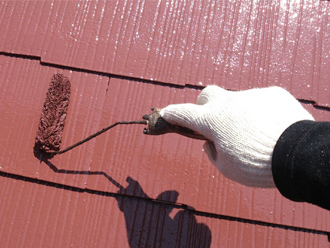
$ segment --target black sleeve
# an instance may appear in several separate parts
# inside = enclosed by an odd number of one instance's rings
[[[273,152],[272,163],[272,170],[274,181],[276,186],[283,196],[293,201],[308,202],[319,206],[330,211],[330,122],[299,121],[286,129],[277,142]]]

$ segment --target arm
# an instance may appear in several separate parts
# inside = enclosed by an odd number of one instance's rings
[[[302,201],[312,203],[324,208],[330,211],[330,122],[325,122],[301,121],[292,125],[284,131],[277,143],[274,150],[272,160],[272,170],[275,183],[280,192],[289,199],[295,201]]]

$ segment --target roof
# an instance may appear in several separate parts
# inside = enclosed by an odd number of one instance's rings
[[[208,84],[216,84],[231,90],[237,90],[275,85],[288,89],[319,120],[330,121],[328,84],[330,55],[329,4],[320,1],[270,2],[243,1],[239,2],[150,1],[8,1],[0,3],[0,43],[1,121],[0,194],[4,200],[0,206],[1,212],[0,237],[6,246],[57,247],[75,246],[102,247],[107,246],[140,247],[146,244],[156,245],[166,241],[172,247],[189,246],[191,240],[215,247],[259,246],[264,247],[327,247],[330,228],[330,213],[310,204],[292,202],[286,199],[275,189],[253,189],[238,184],[223,177],[202,152],[202,142],[171,134],[156,137],[144,136],[142,126],[119,126],[65,154],[54,157],[51,161],[44,161],[33,153],[33,146],[42,108],[51,77],[56,71],[64,74],[71,79],[71,98],[62,140],[63,148],[119,120],[138,120],[153,107],[163,107],[171,103],[194,102],[203,87]],[[180,231],[181,239],[176,236]]]

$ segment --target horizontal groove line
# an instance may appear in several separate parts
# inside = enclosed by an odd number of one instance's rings
[[[73,66],[69,66],[52,63],[47,62],[43,62],[40,56],[28,55],[14,53],[10,53],[1,51],[0,55],[4,56],[17,58],[24,59],[36,60],[40,62],[41,65],[46,66],[53,67],[58,69],[71,70],[76,72],[80,72],[92,74],[102,76],[115,78],[119,79],[145,83],[156,85],[165,86],[169,87],[174,88],[184,89],[185,88],[201,90],[205,87],[201,86],[192,85],[188,84],[184,85],[179,85],[166,82],[164,82],[153,80],[143,78],[133,77],[125,75],[113,74],[100,71],[82,68],[78,68]]]
[[[132,77],[124,75],[113,74],[100,71],[81,68],[50,63],[42,61],[40,56],[11,53],[1,51],[0,55],[10,57],[25,59],[35,60],[39,61],[41,65],[46,66],[53,67],[59,69],[70,70],[78,72],[82,72],[97,75],[115,78],[119,79],[145,83],[150,84],[169,87],[174,88],[182,89],[186,88],[190,89],[203,90],[206,86],[189,85],[191,84],[181,85],[173,84],[165,82],[157,81],[152,80],[143,78]],[[325,111],[330,111],[330,107],[318,106],[315,101],[310,100],[298,99],[301,103],[309,104],[313,105],[314,108]]]
[[[75,186],[71,186],[64,184],[52,182],[45,180],[24,176],[6,172],[0,171],[0,176],[13,179],[37,184],[71,191],[81,193],[87,193],[101,196],[112,197],[125,197],[133,199],[140,200],[162,205],[167,205],[177,209],[182,209],[190,212],[198,216],[208,217],[213,218],[239,222],[270,227],[296,231],[316,234],[320,235],[324,235],[328,237],[328,241],[330,242],[330,232],[306,228],[291,226],[263,221],[254,220],[238,217],[229,216],[225,215],[206,212],[192,209],[185,204],[180,204],[163,201],[156,200],[151,198],[147,198],[117,193],[113,193],[105,191],[89,189],[87,188],[80,188]]]
[[[0,176],[6,177],[38,184],[82,193],[86,192],[87,193],[110,197],[128,197],[140,200],[148,201],[159,204],[170,205],[175,208],[184,209],[193,213],[196,215],[239,222],[272,227],[277,228],[286,229],[328,236],[328,240],[330,243],[330,232],[324,231],[285,225],[243,218],[205,212],[192,209],[184,204],[178,204],[135,196],[126,195],[124,194],[114,193],[89,189],[83,189],[78,187],[42,180],[0,171]],[[10,53],[1,51],[0,55],[9,57],[13,57],[23,59],[37,60],[42,65],[62,69],[93,74],[126,80],[136,81],[145,83],[182,89],[187,88],[202,90],[204,86],[184,85],[185,86],[139,78],[126,76],[124,75],[119,75],[98,71],[66,66],[44,62],[41,61],[41,57],[39,56]],[[330,108],[321,106],[316,106],[314,101],[299,99],[298,100],[302,103],[314,105],[315,108],[326,111],[330,111]]]

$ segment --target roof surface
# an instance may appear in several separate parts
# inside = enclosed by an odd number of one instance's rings
[[[57,72],[65,74],[72,81],[69,109],[62,139],[63,148],[119,120],[138,120],[153,107],[163,107],[171,103],[194,102],[205,84],[215,84],[233,90],[276,85],[286,88],[312,113],[316,120],[330,121],[328,82],[330,57],[329,3],[317,1],[208,1],[133,1],[0,1],[0,112],[2,116],[0,134],[0,183],[1,209],[0,238],[5,247],[141,247],[148,246],[191,247],[193,243],[198,247],[278,247],[329,247],[327,235],[330,231],[330,213],[310,204],[290,202],[275,189],[253,189],[238,184],[222,176],[202,151],[203,142],[171,134],[156,137],[144,136],[141,125],[119,126],[71,151],[47,161],[32,151],[42,108],[52,75]]]

